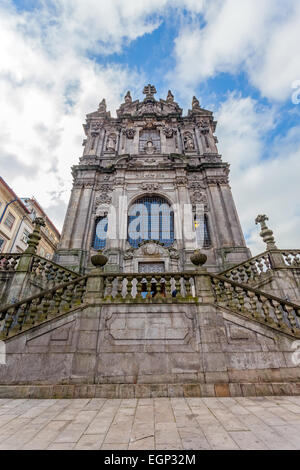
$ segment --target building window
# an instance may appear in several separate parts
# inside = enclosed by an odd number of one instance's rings
[[[26,244],[28,243],[28,238],[30,234],[30,232],[29,231],[25,229],[22,237],[22,241]]]
[[[3,251],[5,245],[5,241],[1,236],[0,239],[0,252],[4,252]]]
[[[44,257],[45,252],[44,248],[41,247],[40,250],[40,256],[43,257]]]
[[[140,132],[139,145],[139,152],[141,153],[145,153],[149,154],[154,153],[160,153],[161,149],[160,139],[160,135],[159,131],[153,130],[145,130]]]
[[[210,248],[211,246],[211,241],[209,225],[208,218],[207,214],[202,215],[204,216],[197,218],[199,219],[194,218],[195,222],[195,226],[196,232],[197,243],[200,248]]]
[[[11,231],[11,227],[12,228],[15,221],[15,217],[9,212],[4,222],[4,226],[5,224]]]
[[[46,257],[45,255],[46,259],[50,260],[50,253],[46,253]]]
[[[93,241],[93,248],[96,249],[101,249],[105,248],[106,244],[107,233],[108,225],[108,220],[107,216],[102,216],[104,217],[97,218],[95,223],[95,227]]]
[[[131,245],[136,248],[142,241],[149,240],[156,240],[162,243],[166,246],[172,245],[174,241],[174,214],[169,203],[164,198],[157,196],[145,196],[140,198],[129,208],[128,225],[128,240]]]

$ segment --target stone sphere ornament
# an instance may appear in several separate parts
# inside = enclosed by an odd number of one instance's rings
[[[104,254],[103,256],[102,250],[98,250],[96,255],[91,256],[91,261],[93,265],[97,268],[101,268],[102,267],[107,263],[108,259]]]
[[[206,262],[207,260],[207,256],[204,254],[198,249],[194,251],[194,252],[190,257],[191,262],[196,266],[199,267],[203,266]]]

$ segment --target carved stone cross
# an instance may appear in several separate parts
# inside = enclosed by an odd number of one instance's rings
[[[267,219],[269,218],[264,214],[259,214],[255,220],[255,223],[261,225],[261,230],[260,235],[263,239],[267,246],[267,250],[273,249],[277,249],[275,242],[274,236],[273,235],[273,231],[268,228],[266,224]]]
[[[153,95],[157,93],[155,86],[154,86],[150,84],[148,84],[148,85],[144,87],[143,91],[143,94],[147,95],[146,96],[146,98],[152,97],[153,99]]]

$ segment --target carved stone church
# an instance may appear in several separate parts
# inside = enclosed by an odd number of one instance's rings
[[[74,180],[60,244],[52,262],[36,254],[44,219],[37,218],[25,253],[1,253],[0,261],[0,397],[93,397],[232,396],[300,394],[300,250],[278,249],[272,231],[266,226],[267,216],[259,214],[255,222],[261,225],[260,235],[266,245],[265,252],[253,257],[246,245],[229,184],[229,166],[218,153],[215,121],[212,112],[201,107],[197,98],[193,96],[191,108],[185,117],[170,90],[165,99],[156,100],[156,88],[150,84],[143,89],[145,99],[133,100],[128,90],[115,118],[110,115],[103,98],[96,112],[87,114],[83,155],[72,169]]]
[[[196,247],[197,240],[188,240],[183,230],[190,221],[184,220],[184,209],[190,205],[192,213],[189,217],[195,219],[196,203],[203,206],[201,219],[202,245],[208,258],[207,266],[210,271],[217,272],[249,258],[250,253],[246,246],[228,181],[229,165],[223,162],[217,148],[217,139],[214,134],[216,127],[212,112],[201,108],[197,99],[193,98],[192,107],[187,116],[182,116],[182,111],[169,90],[166,99],[155,100],[156,88],[149,85],[144,88],[145,99],[141,102],[132,99],[129,91],[117,112],[117,118],[112,118],[106,108],[105,99],[101,102],[96,112],[87,115],[83,155],[78,165],[73,167],[74,183],[56,262],[85,273],[88,268],[91,254],[99,248],[105,249],[108,257],[107,270],[126,272],[172,271],[192,269],[190,257]],[[169,217],[170,232],[168,240],[163,240],[158,230],[147,233],[140,233],[140,238],[132,238],[126,230],[127,222],[139,204],[145,205],[147,214],[150,218],[150,207],[163,206],[163,218]],[[111,227],[107,224],[110,205],[116,212],[116,222],[113,227],[114,239],[109,236]],[[163,245],[138,245],[152,238]],[[125,232],[121,238],[119,231],[125,226]]]

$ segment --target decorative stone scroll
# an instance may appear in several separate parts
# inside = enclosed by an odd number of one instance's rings
[[[132,128],[127,128],[129,129],[125,129],[122,131],[124,136],[125,134],[128,139],[133,139],[136,133],[136,130]]]
[[[140,187],[142,190],[151,191],[159,190],[161,186],[160,185],[159,183],[145,183],[147,182],[140,184]]]
[[[174,129],[168,126],[165,126],[163,129],[164,135],[165,133],[166,138],[171,138],[175,135],[177,131]]]

